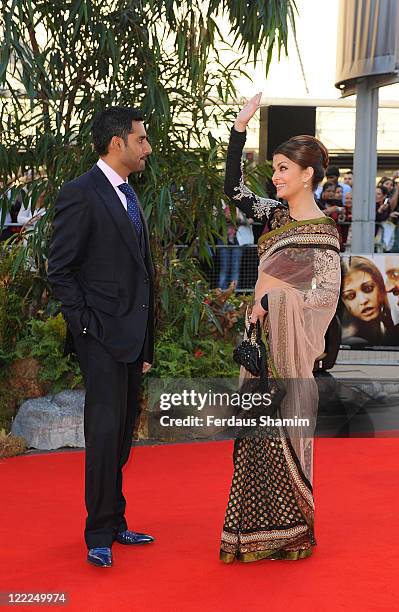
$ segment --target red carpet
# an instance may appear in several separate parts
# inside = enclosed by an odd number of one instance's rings
[[[152,545],[132,548],[114,544],[114,568],[98,569],[86,564],[82,534],[84,517],[83,496],[83,452],[76,452],[23,456],[0,462],[2,502],[1,507],[1,574],[0,591],[35,592],[67,592],[70,600],[65,610],[100,611],[194,611],[237,612],[272,609],[293,611],[348,610],[354,611],[399,610],[398,570],[399,566],[398,474],[399,470],[399,443],[398,439],[317,439],[315,452],[316,532],[318,547],[310,559],[299,561],[265,561],[249,564],[224,565],[218,561],[218,546],[231,474],[231,443],[222,442],[143,447],[135,448],[125,474],[125,489],[128,501],[128,516],[131,528],[151,532],[158,540]],[[22,609],[42,609],[46,606],[29,605]]]

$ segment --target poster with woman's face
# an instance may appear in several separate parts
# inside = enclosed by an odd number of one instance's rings
[[[338,313],[342,326],[342,346],[353,348],[390,347],[399,349],[399,254],[377,254],[369,256],[347,255],[341,255],[342,276],[341,295]]]

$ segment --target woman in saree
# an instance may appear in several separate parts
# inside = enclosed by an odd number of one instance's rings
[[[246,126],[259,106],[261,93],[251,99],[239,113],[231,132],[226,167],[225,190],[227,196],[249,217],[268,225],[269,229],[258,241],[259,266],[253,305],[246,313],[246,326],[260,319],[268,352],[266,374],[271,381],[280,379],[284,382],[286,393],[278,409],[282,419],[308,419],[309,426],[278,426],[266,428],[264,435],[236,438],[234,446],[234,471],[221,539],[220,559],[228,564],[236,559],[244,562],[265,559],[300,559],[309,557],[316,542],[314,534],[314,507],[312,486],[313,466],[313,434],[318,402],[318,390],[312,374],[315,360],[323,353],[325,332],[336,310],[340,287],[339,237],[334,220],[324,215],[315,202],[313,192],[324,176],[329,154],[321,142],[310,136],[297,136],[278,147],[273,156],[273,180],[278,196],[287,201],[288,205],[253,194],[244,183],[241,158],[246,138]],[[242,366],[240,382],[252,376]]]

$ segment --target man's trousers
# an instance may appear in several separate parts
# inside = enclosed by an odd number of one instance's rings
[[[87,512],[85,539],[88,548],[101,547],[111,547],[118,532],[127,529],[125,514],[126,501],[122,491],[122,469],[129,457],[134,427],[139,410],[139,399],[142,374],[142,358],[133,363],[117,362],[97,340],[89,334],[81,334],[74,341],[75,346],[86,389],[84,413],[84,432],[86,448],[85,465],[85,500]]]

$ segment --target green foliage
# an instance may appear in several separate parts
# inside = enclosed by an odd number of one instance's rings
[[[155,362],[149,376],[162,377],[180,377],[184,378],[197,377],[220,378],[237,376],[239,370],[232,357],[233,351],[244,325],[244,313],[250,297],[239,296],[234,294],[231,289],[225,291],[209,289],[198,268],[198,264],[195,259],[187,258],[183,260],[170,259],[171,267],[169,271],[171,280],[175,278],[175,283],[170,293],[172,297],[167,303],[168,326],[160,330],[155,347]]]
[[[4,429],[5,433],[10,431],[12,420],[16,414],[18,402],[21,399],[17,393],[9,386],[7,377],[8,371],[3,367],[0,372],[0,430]]]
[[[208,290],[208,285],[199,268],[198,262],[194,257],[184,256],[179,260],[174,252],[167,259],[164,273],[160,276],[161,282],[159,289],[161,294],[165,316],[165,321],[162,320],[162,312],[157,318],[159,330],[167,324],[168,328],[173,328],[180,337],[182,346],[191,347],[199,333],[200,325],[203,331],[204,323],[211,322],[221,332],[220,326],[205,300],[205,295]]]
[[[64,357],[63,352],[65,333],[65,324],[61,314],[43,319],[29,318],[26,308],[21,306],[25,302],[20,296],[13,292],[14,285],[7,295],[0,286],[0,299],[6,295],[5,306],[0,302],[0,321],[2,334],[0,345],[0,428],[8,432],[19,404],[29,396],[22,380],[18,380],[18,385],[12,384],[14,374],[12,368],[13,363],[20,359],[33,358],[37,360],[39,365],[38,379],[44,383],[49,392],[56,393],[64,389],[82,385],[82,379],[76,359],[72,356]]]
[[[4,365],[10,358],[12,354],[12,346],[13,348],[17,336],[21,330],[23,322],[22,315],[22,298],[14,293],[10,292],[8,295],[6,288],[0,286],[0,362]]]
[[[150,376],[170,378],[214,378],[237,377],[239,372],[239,368],[232,358],[234,344],[231,340],[227,341],[221,338],[196,339],[192,349],[188,350],[182,339],[178,334],[176,328],[171,328],[160,334],[155,347],[156,355],[155,365],[150,372]]]
[[[114,0],[105,3],[98,0],[73,0],[46,2],[35,0],[5,0],[0,23],[0,84],[9,94],[1,100],[0,116],[6,128],[0,136],[1,221],[14,198],[20,194],[33,211],[42,197],[47,212],[24,241],[19,242],[15,268],[29,262],[33,265],[38,295],[42,296],[46,283],[46,262],[54,201],[60,185],[87,170],[96,159],[91,147],[90,131],[94,114],[106,106],[117,104],[141,106],[154,152],[144,177],[134,179],[149,222],[158,273],[168,276],[164,262],[165,255],[176,244],[183,241],[190,246],[197,245],[201,257],[206,257],[207,248],[223,230],[224,217],[221,210],[223,164],[225,151],[219,128],[230,124],[237,107],[231,106],[237,98],[233,82],[236,76],[244,74],[242,64],[245,58],[258,59],[264,51],[270,60],[272,48],[282,49],[286,46],[288,23],[293,20],[294,0],[239,2],[228,0],[192,0],[182,3],[175,0]],[[234,38],[234,48],[239,48],[244,56],[225,64],[219,53],[220,48],[230,49],[218,26],[222,15],[227,18]],[[25,184],[17,178],[28,167],[35,179]],[[168,292],[166,282],[161,278],[163,300]],[[11,200],[6,196],[12,187]],[[161,303],[159,311],[165,313]]]
[[[17,255],[14,249],[5,248],[0,245],[0,366],[3,368],[12,360],[14,345],[22,330],[28,309],[29,297],[32,287],[32,278],[28,271],[19,268],[18,274],[13,277],[12,272]]]
[[[20,340],[16,343],[15,357],[22,358],[27,356],[36,358],[40,365],[39,380],[50,383],[51,387],[51,392],[55,393],[66,388],[72,388],[82,384],[82,380],[76,360],[72,356],[64,357],[63,352],[65,333],[65,323],[61,314],[54,317],[50,317],[45,320],[33,319],[28,320],[25,326],[24,333]]]
[[[148,220],[157,273],[156,277],[157,375],[226,376],[237,370],[230,357],[240,314],[233,320],[234,297],[229,298],[230,306],[210,293],[195,255],[206,261],[208,249],[225,230],[225,217],[221,209],[225,144],[220,128],[230,125],[237,108],[234,78],[244,75],[243,62],[251,57],[255,62],[265,51],[268,69],[272,51],[286,48],[289,22],[293,23],[294,0],[255,0],[251,3],[231,0],[192,0],[183,3],[176,0],[113,0],[104,3],[99,0],[4,0],[0,17],[0,118],[4,129],[0,133],[0,229],[13,201],[19,196],[32,211],[42,205],[47,211],[31,232],[24,231],[0,262],[0,376],[5,376],[6,367],[16,355],[36,357],[41,365],[40,376],[56,390],[81,383],[76,361],[62,356],[64,325],[61,318],[50,316],[46,267],[54,201],[61,185],[86,171],[97,160],[92,150],[90,131],[94,115],[104,107],[117,104],[141,106],[153,150],[145,175],[133,178]],[[234,39],[233,48],[241,50],[242,56],[225,64],[217,49],[231,48],[219,29],[221,15],[227,19]],[[265,176],[271,170],[266,166],[251,173],[250,180],[259,193],[264,193]],[[0,412],[8,423],[16,399],[0,395]],[[175,245],[183,243],[189,247],[179,257]],[[29,169],[34,180],[22,180],[23,173]]]

